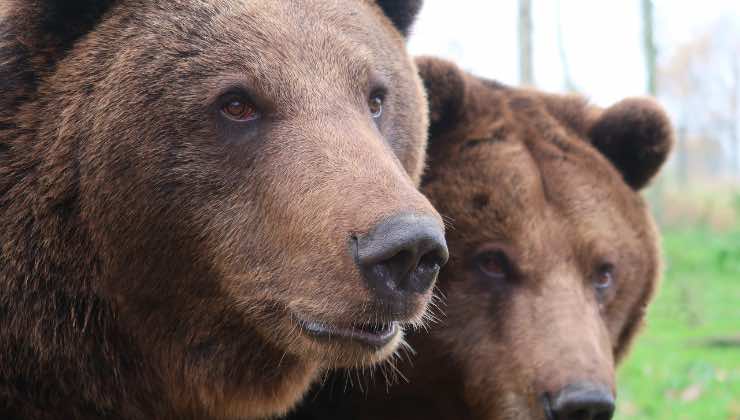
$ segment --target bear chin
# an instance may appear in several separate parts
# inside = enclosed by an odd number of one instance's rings
[[[214,393],[211,388],[204,387],[199,394],[202,405],[206,407],[211,418],[232,419],[256,419],[271,418],[287,414],[293,408],[295,404],[303,398],[311,384],[320,373],[322,369],[317,362],[306,361],[286,376],[286,380],[278,382],[274,388],[255,393],[253,389],[227,391],[222,394]]]

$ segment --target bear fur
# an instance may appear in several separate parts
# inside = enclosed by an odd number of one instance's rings
[[[402,334],[380,350],[347,343],[317,341],[299,332],[295,314],[313,316],[325,322],[372,323],[383,317],[383,306],[367,288],[349,250],[350,241],[396,213],[424,215],[443,226],[438,214],[416,188],[423,168],[427,128],[425,95],[413,61],[406,53],[404,38],[421,1],[319,0],[307,5],[279,0],[251,2],[233,0],[3,0],[0,31],[0,419],[248,419],[269,417],[288,411],[322,372],[329,367],[372,365],[396,352]],[[405,325],[420,322],[432,292],[419,295],[396,320]],[[371,113],[367,103],[374,97],[382,97],[382,114]],[[226,116],[225,109],[245,109],[236,120]]]
[[[408,339],[414,353],[394,366],[402,377],[396,385],[388,385],[382,376],[373,381],[352,372],[335,372],[293,415],[293,419],[464,419],[469,420],[552,419],[552,397],[573,383],[598,384],[608,393],[615,394],[614,366],[623,359],[640,326],[659,279],[661,269],[658,232],[640,191],[654,177],[670,152],[673,141],[671,125],[663,110],[651,99],[627,99],[607,109],[598,108],[577,95],[553,95],[534,90],[511,87],[464,73],[452,63],[435,58],[419,58],[417,62],[428,93],[431,123],[428,167],[421,188],[447,221],[450,261],[440,274],[437,284],[445,316],[427,332],[415,333]]]

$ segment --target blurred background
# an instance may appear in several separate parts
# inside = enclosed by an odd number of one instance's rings
[[[578,92],[605,107],[628,96],[653,95],[668,109],[677,131],[677,144],[674,154],[658,179],[645,194],[664,234],[665,273],[662,287],[649,311],[647,325],[619,372],[618,419],[740,419],[740,0],[704,0],[697,2],[682,0],[512,0],[508,1],[468,0],[449,1],[427,0],[409,43],[412,53],[447,57],[472,73],[516,85],[524,84],[555,92]]]

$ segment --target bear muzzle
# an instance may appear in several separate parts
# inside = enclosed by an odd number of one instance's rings
[[[294,315],[295,321],[305,334],[320,341],[345,342],[355,343],[375,351],[386,347],[393,343],[402,332],[404,324],[416,322],[423,317],[433,287],[440,270],[447,261],[449,256],[444,235],[444,228],[438,220],[429,216],[403,213],[384,219],[363,235],[353,235],[350,240],[349,249],[371,299],[363,309],[367,316],[364,320],[351,319],[328,322]]]
[[[545,408],[546,418],[549,420],[611,420],[615,410],[615,400],[612,393],[607,386],[594,384],[589,382],[578,382],[565,387],[554,395],[545,395],[543,398],[543,404]]]

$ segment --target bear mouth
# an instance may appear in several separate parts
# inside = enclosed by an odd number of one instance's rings
[[[355,324],[347,327],[343,326],[337,326],[320,322],[299,320],[298,324],[306,334],[312,337],[324,340],[332,340],[337,339],[350,341],[358,343],[374,349],[381,349],[390,343],[398,334],[400,330],[400,326],[398,322],[379,323],[367,324]]]

